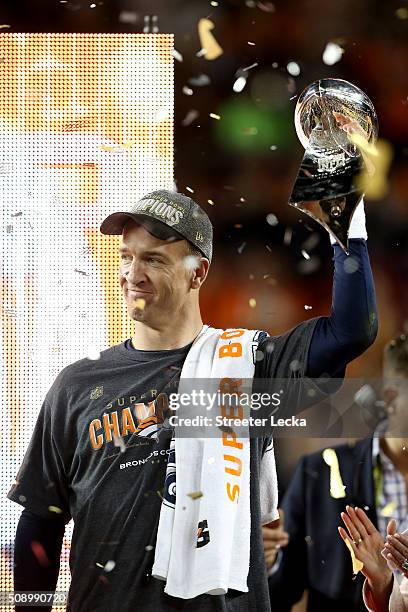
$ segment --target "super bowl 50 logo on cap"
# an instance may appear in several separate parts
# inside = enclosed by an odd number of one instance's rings
[[[143,199],[135,205],[134,211],[136,212],[149,211],[149,213],[153,213],[156,217],[165,221],[167,225],[172,226],[177,225],[183,217],[183,210],[178,208],[177,203],[171,202],[159,196],[159,197]]]

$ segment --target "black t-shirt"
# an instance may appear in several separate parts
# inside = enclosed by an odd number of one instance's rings
[[[153,560],[170,439],[164,430],[156,437],[155,398],[177,382],[190,346],[164,351],[140,351],[123,342],[102,352],[99,360],[82,359],[61,371],[46,396],[21,467],[7,497],[40,516],[49,517],[59,514],[64,521],[75,520],[70,557],[71,583],[67,610],[78,612],[117,610],[122,612],[174,610],[174,601],[163,594],[164,583],[149,576]],[[230,592],[225,596],[203,595],[183,605],[186,611],[268,611],[270,607],[262,540],[259,486],[259,465],[269,439],[253,437],[250,444],[251,554],[247,593]],[[255,364],[255,379],[294,376],[290,366],[295,359],[299,366],[295,376],[300,377],[305,371],[310,342],[317,318],[303,323],[283,335],[262,340],[259,346],[262,357]]]

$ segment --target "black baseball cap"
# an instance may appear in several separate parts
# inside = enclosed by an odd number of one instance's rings
[[[211,263],[212,255],[213,227],[207,213],[195,202],[189,197],[183,194],[166,190],[157,190],[143,197],[138,201],[127,211],[115,212],[106,217],[100,227],[101,233],[109,235],[117,235],[122,233],[124,225],[130,218],[146,228],[150,233],[163,240],[178,240],[185,239],[197,248]]]

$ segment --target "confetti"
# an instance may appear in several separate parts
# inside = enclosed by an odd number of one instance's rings
[[[300,68],[298,64],[296,62],[292,61],[287,64],[287,70],[291,76],[299,76],[300,74]]]
[[[254,63],[248,66],[243,68],[242,71],[243,73],[244,71],[246,72],[258,66],[258,62],[254,62]]]
[[[119,148],[108,145],[102,145],[98,146],[98,149],[103,151],[106,152],[113,152],[119,150],[117,149]]]
[[[307,260],[311,259],[310,258],[310,255],[303,249],[302,249],[301,253],[303,257]]]
[[[113,439],[115,448],[116,447],[120,447],[120,452],[125,452],[126,450],[126,445],[124,441],[122,436],[118,436],[115,434],[113,434]]]
[[[275,145],[271,145],[270,148],[270,150],[274,151],[277,150],[278,147]]]
[[[123,23],[136,24],[138,20],[138,16],[136,12],[132,11],[128,11],[122,10],[119,14],[118,18],[119,22]]]
[[[327,43],[322,56],[323,62],[327,65],[333,65],[341,60],[344,50],[341,46],[332,42]]]
[[[392,160],[392,148],[390,144],[383,139],[378,140],[376,144],[370,144],[361,134],[355,133],[349,133],[348,136],[350,140],[360,151],[363,157],[366,168],[357,178],[358,188],[365,193],[368,198],[376,200],[381,199],[385,196],[388,190],[387,174]]]
[[[292,230],[291,228],[287,228],[285,231],[284,238],[283,242],[285,246],[289,246],[291,242],[292,238]]]
[[[18,497],[19,501],[24,502],[25,502],[27,498],[23,495],[21,495]]]
[[[249,301],[249,305],[251,308],[255,308],[257,303],[256,304],[256,299],[254,298],[250,298]]]
[[[186,186],[186,190],[190,192],[190,193],[194,193],[194,190],[188,186]]]
[[[40,542],[33,540],[31,542],[31,548],[33,553],[37,559],[40,565],[44,567],[47,567],[51,565],[48,557],[44,548]]]
[[[182,120],[181,125],[183,126],[187,126],[191,124],[199,115],[199,113],[197,110],[193,109],[191,109],[187,114],[185,118]]]
[[[210,113],[209,116],[214,119],[219,120],[221,119],[221,116],[214,113]]]
[[[98,567],[99,567],[103,569],[105,567],[103,565],[97,562],[94,564]]]
[[[10,28],[10,25],[6,24],[2,24],[1,26],[0,24],[0,29],[5,29]]]
[[[91,360],[95,360],[95,361],[100,359],[100,352],[96,347],[92,346],[93,347],[90,347],[88,351],[87,358]]]
[[[277,217],[273,213],[269,213],[266,217],[266,220],[269,225],[274,226],[278,225],[279,222]]]
[[[200,260],[199,260],[198,256],[192,255],[187,255],[184,259],[184,267],[188,270],[192,271],[198,268],[200,264]]]
[[[305,304],[304,307],[305,310],[311,310],[312,308],[312,306]]]
[[[182,62],[183,62],[183,57],[181,53],[177,50],[176,49],[172,49],[172,55],[177,61]]]
[[[208,75],[204,74],[201,74],[195,77],[191,77],[188,81],[190,85],[198,87],[209,85],[211,81]]]
[[[149,551],[153,550],[154,547],[151,545],[147,545],[145,548],[145,550],[149,552]]]
[[[247,44],[251,46],[255,46],[256,43],[252,42],[253,41],[248,41]]]
[[[353,574],[357,574],[363,569],[364,565],[362,562],[357,559],[354,552],[350,542],[348,538],[345,541],[345,543],[350,552],[352,563],[352,568]]]
[[[245,77],[241,76],[237,78],[233,85],[233,91],[237,93],[240,93],[245,88],[246,82],[247,81]]]
[[[246,246],[246,242],[243,242],[237,249],[238,254],[242,254],[243,251]]]
[[[350,256],[345,259],[345,260],[343,264],[344,271],[349,274],[355,273],[359,268],[359,261],[355,258],[354,258]]]
[[[218,2],[215,0],[213,0],[210,2],[211,6],[215,6],[214,7],[218,6]]]
[[[207,60],[214,60],[218,58],[223,53],[222,49],[211,32],[215,27],[214,23],[210,20],[204,18],[199,20],[198,25],[198,33],[202,50],[204,50],[203,56]]]
[[[213,200],[209,199],[207,201],[211,206],[215,206],[213,205],[215,204]]]
[[[182,90],[183,94],[190,96],[194,93],[192,89],[187,86],[183,86]]]
[[[404,7],[399,7],[395,12],[396,17],[399,19],[403,20],[408,19],[408,8]]]
[[[265,12],[266,12],[270,13],[275,12],[275,7],[273,3],[269,2],[262,2],[258,1],[256,4],[259,9]]]
[[[113,570],[116,564],[114,560],[111,560],[107,561],[104,567],[105,572],[109,572]]]
[[[53,512],[57,514],[62,514],[62,509],[56,506],[49,506],[48,509],[51,512]]]
[[[190,498],[194,500],[197,499],[201,498],[203,495],[204,494],[200,491],[195,491],[197,492],[192,492],[187,494]]]
[[[390,501],[389,503],[384,506],[380,512],[381,515],[385,517],[392,517],[397,507],[397,502],[395,501]]]
[[[346,497],[345,488],[341,476],[339,466],[338,458],[335,450],[331,448],[328,448],[323,451],[322,456],[324,461],[330,468],[330,494],[334,499],[338,499]]]
[[[146,303],[145,299],[141,298],[139,298],[135,300],[133,304],[134,308],[136,308],[143,311],[145,307]]]

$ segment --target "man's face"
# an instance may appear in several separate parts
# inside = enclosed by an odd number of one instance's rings
[[[119,249],[120,262],[119,277],[123,295],[130,315],[132,319],[145,322],[155,328],[155,323],[160,324],[167,320],[170,324],[172,312],[178,311],[186,301],[190,289],[191,269],[186,263],[186,241],[180,240],[171,242],[159,239],[148,232],[145,228],[130,220],[125,226],[121,237]]]

